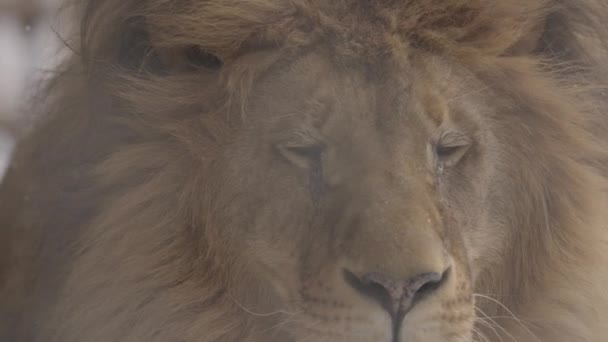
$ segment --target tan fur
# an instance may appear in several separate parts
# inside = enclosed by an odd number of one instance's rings
[[[273,342],[325,341],[448,342],[483,341],[602,342],[608,337],[608,251],[606,201],[608,150],[605,91],[608,32],[608,6],[601,0],[377,0],[87,0],[75,8],[82,18],[80,37],[72,43],[76,51],[48,87],[40,106],[45,113],[22,141],[0,196],[0,341],[122,341]],[[379,272],[397,278],[448,270],[444,284],[409,311],[394,338],[390,319],[380,306],[349,287],[343,273]],[[452,134],[470,142],[470,147],[454,165],[444,166],[432,149]],[[216,55],[224,62],[218,71],[191,64],[192,46]],[[310,147],[322,149],[317,162],[297,152]]]

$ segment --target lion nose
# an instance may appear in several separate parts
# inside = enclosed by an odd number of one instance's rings
[[[418,303],[421,298],[437,290],[444,281],[447,276],[449,270],[443,273],[432,272],[419,274],[413,277],[404,279],[398,279],[379,273],[369,273],[359,277],[345,269],[344,276],[347,283],[365,297],[369,298],[377,302],[386,310],[390,313],[393,319],[402,318]]]

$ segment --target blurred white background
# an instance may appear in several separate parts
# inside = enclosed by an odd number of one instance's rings
[[[66,53],[57,32],[64,32],[65,23],[61,22],[58,12],[61,0],[0,0],[0,181],[4,173],[14,144],[13,135],[10,128],[16,126],[20,118],[27,114],[29,97],[40,87],[41,80],[48,76],[52,70]]]

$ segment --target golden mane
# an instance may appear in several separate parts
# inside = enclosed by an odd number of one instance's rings
[[[601,286],[608,280],[606,216],[604,212],[608,154],[606,102],[604,89],[608,59],[608,4],[600,0],[432,0],[428,1],[206,0],[87,0],[76,6],[82,21],[75,54],[50,83],[40,106],[46,108],[30,133],[23,137],[0,196],[0,341],[77,340],[97,341],[124,331],[125,341],[162,340],[178,330],[198,341],[247,341],[256,321],[225,292],[233,283],[255,281],[218,238],[221,222],[213,222],[213,197],[221,191],[207,179],[220,176],[208,170],[222,144],[229,143],[247,109],[248,94],[269,67],[320,43],[345,64],[374,65],[388,53],[377,37],[392,37],[393,49],[407,55],[414,51],[443,56],[465,66],[507,98],[495,100],[512,103],[524,112],[510,123],[513,146],[526,153],[505,152],[514,164],[527,165],[504,181],[524,190],[505,200],[512,212],[510,225],[522,232],[510,237],[502,263],[481,271],[475,291],[484,296],[477,299],[490,317],[518,316],[546,341],[601,342],[608,334],[608,298]],[[165,59],[194,45],[219,57],[228,69],[196,75],[170,70]],[[50,318],[44,308],[55,305],[64,293],[75,293],[69,300],[96,303],[99,311],[91,312],[61,302],[61,316]],[[521,341],[528,341],[530,332],[513,319],[495,319]],[[76,288],[65,279],[76,274],[82,279]],[[87,267],[73,271],[74,260]],[[89,326],[104,321],[103,329],[96,330]],[[184,90],[200,83],[197,93]],[[114,298],[98,298],[109,293],[117,294]],[[547,316],[547,323],[535,318]]]

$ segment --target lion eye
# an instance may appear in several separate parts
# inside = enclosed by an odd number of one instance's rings
[[[286,159],[290,161],[296,165],[303,167],[309,167],[313,164],[316,165],[321,163],[321,157],[323,150],[323,145],[297,145],[291,146],[287,145],[280,148],[281,153]]]
[[[437,146],[436,149],[436,154],[438,158],[442,160],[449,159],[453,157],[459,153],[462,149],[466,147],[467,146]]]
[[[435,159],[439,167],[451,167],[457,164],[467,153],[471,146],[471,141],[467,138],[460,136],[453,137],[445,136],[432,145]]]
[[[310,181],[310,189],[311,195],[315,203],[318,203],[324,193],[326,185],[323,178],[323,154],[325,146],[321,144],[303,144],[301,145],[287,145],[279,147],[279,150],[285,159],[289,161],[293,164],[307,171]]]
[[[205,50],[198,46],[191,46],[186,50],[185,54],[188,61],[192,66],[208,69],[214,71],[216,71],[222,68],[223,64],[222,60],[217,56]]]

